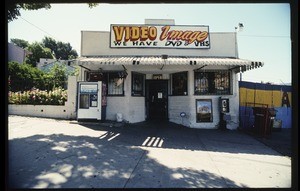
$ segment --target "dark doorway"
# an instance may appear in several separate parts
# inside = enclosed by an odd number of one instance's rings
[[[168,80],[146,80],[146,104],[147,120],[167,120],[168,118]]]

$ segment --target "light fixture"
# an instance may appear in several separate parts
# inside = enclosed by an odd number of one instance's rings
[[[237,32],[242,31],[243,31],[244,26],[243,23],[238,23],[238,26],[236,27],[235,28]]]
[[[164,54],[162,55],[161,56],[161,57],[164,61],[164,63],[160,69],[161,71],[163,69],[166,63],[166,59],[168,58],[168,55]]]
[[[190,60],[190,65],[196,65],[197,62],[195,61]]]
[[[164,54],[160,56],[163,58],[161,59],[165,59],[163,60],[168,59],[168,55]]]
[[[133,60],[132,64],[135,65],[139,65],[140,63],[140,61]]]
[[[128,74],[126,71],[122,71],[118,72],[118,74],[119,78],[123,79],[127,79],[126,78]]]

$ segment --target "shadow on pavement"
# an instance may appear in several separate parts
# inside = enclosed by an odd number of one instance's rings
[[[132,127],[124,130],[120,129],[111,130],[105,135],[100,137],[78,136],[73,136],[61,134],[43,135],[36,135],[24,138],[20,138],[9,140],[9,186],[12,188],[130,188],[134,188],[187,187],[209,188],[214,187],[239,187],[233,181],[204,170],[200,171],[184,168],[177,168],[173,169],[165,166],[148,156],[148,151],[140,147],[132,147],[132,145],[138,145],[142,143],[146,136],[157,136],[157,131],[147,127],[143,137],[129,136],[130,132],[137,131],[139,132],[137,127]],[[175,134],[168,134],[168,131],[159,131],[161,138],[165,140],[163,147],[168,147],[181,148],[182,141],[176,144]],[[189,149],[204,149],[200,146],[192,147],[188,142]],[[183,137],[192,135],[192,131],[188,134],[180,135]],[[120,135],[110,140],[114,136],[120,132]],[[126,144],[117,144],[121,142]],[[119,138],[119,142],[115,140]],[[139,144],[131,144],[135,142]]]
[[[144,122],[132,124],[126,124],[112,123],[109,125],[103,125],[100,123],[91,123],[87,124],[83,123],[80,125],[98,131],[107,131],[107,133],[100,138],[108,140],[116,144],[120,144],[130,146],[159,147],[162,148],[178,149],[202,151],[224,152],[229,153],[243,153],[250,154],[273,155],[281,155],[281,154],[271,149],[258,141],[251,136],[243,132],[227,130],[196,129],[190,128],[170,122],[151,121],[149,122]]]
[[[269,137],[265,138],[256,137],[256,139],[263,143],[269,147],[275,150],[285,156],[291,157],[292,155],[292,132],[291,134],[292,129],[288,128],[289,129],[282,129],[279,131],[272,131],[271,135]]]

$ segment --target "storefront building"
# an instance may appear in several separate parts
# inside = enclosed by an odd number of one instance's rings
[[[102,100],[97,102],[102,106],[102,115],[99,111],[97,119],[116,120],[116,115],[121,114],[123,120],[133,123],[149,120],[166,120],[189,127],[213,129],[218,127],[227,119],[226,128],[235,129],[239,126],[239,104],[238,73],[263,66],[262,62],[240,59],[238,57],[236,33],[232,32],[209,33],[209,26],[199,25],[184,26],[180,25],[175,25],[174,20],[146,20],[145,24],[137,25],[111,24],[110,31],[105,32],[99,31],[81,31],[81,57],[76,60],[76,64],[80,66],[80,82],[99,82],[96,87],[102,87],[101,92]],[[78,103],[78,111],[85,111],[93,105],[98,105],[93,100],[92,95],[83,97],[79,95],[78,102],[86,100],[89,105],[84,106]],[[89,86],[78,84],[78,93],[92,91]],[[106,109],[105,116],[103,109]]]

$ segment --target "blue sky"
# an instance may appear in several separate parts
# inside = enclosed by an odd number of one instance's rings
[[[208,25],[210,32],[234,32],[238,23],[243,23],[244,27],[243,31],[238,32],[239,58],[265,62],[264,67],[243,73],[242,77],[243,81],[262,82],[269,82],[279,84],[291,83],[291,45],[290,32],[291,28],[290,13],[290,5],[282,3],[272,4],[132,4],[99,4],[97,7],[90,9],[87,4],[51,4],[52,8],[48,10],[43,9],[32,11],[21,11],[21,18],[13,21],[8,24],[8,41],[12,38],[17,38],[26,40],[31,43],[35,41],[41,42],[45,36],[49,36],[58,41],[69,42],[76,51],[80,54],[80,41],[81,43],[80,31],[84,30],[99,31],[109,31],[110,24],[143,24],[145,19],[175,19],[175,25]]]

